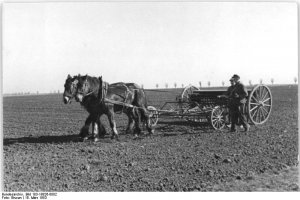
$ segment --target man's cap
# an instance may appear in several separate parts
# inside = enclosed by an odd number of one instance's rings
[[[230,81],[234,80],[237,81],[241,78],[236,74],[234,74],[230,80]]]

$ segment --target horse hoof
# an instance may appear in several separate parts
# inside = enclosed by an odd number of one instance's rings
[[[115,134],[112,136],[112,137],[118,141],[119,139],[119,135]]]
[[[99,140],[99,138],[94,138],[94,142],[98,142]]]
[[[87,141],[89,138],[90,137],[85,137],[84,136],[83,141]]]

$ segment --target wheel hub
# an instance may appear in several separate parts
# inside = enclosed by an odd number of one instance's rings
[[[221,121],[222,116],[220,115],[216,117],[218,121]]]
[[[258,103],[259,105],[257,106],[261,106],[259,107],[264,106],[264,102],[263,101],[259,101]]]

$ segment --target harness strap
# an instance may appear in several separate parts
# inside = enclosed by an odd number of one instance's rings
[[[113,100],[106,98],[107,93],[109,85],[106,82],[104,85],[102,81],[101,93],[102,97],[101,96],[100,102],[105,103],[110,103],[115,105],[119,105],[122,106],[122,111],[120,112],[124,112],[124,109],[127,108],[138,109],[143,109],[142,107],[138,107],[128,103],[127,104],[126,101],[128,98],[129,93],[132,94],[133,99],[134,97],[134,92],[130,91],[129,87],[124,84],[125,83],[120,84],[126,88],[126,92],[125,97],[118,94],[115,94],[125,99],[124,100],[125,102],[122,102]],[[87,93],[87,95],[88,95],[92,94],[94,91]],[[139,90],[137,89],[132,89],[135,90]]]
[[[102,76],[101,78],[101,82],[99,84],[98,97],[97,97],[100,101],[100,103],[102,103],[107,94],[108,87],[108,83],[102,81]],[[100,91],[99,91],[101,88],[101,97],[99,97]]]
[[[90,95],[94,93],[96,90],[94,90],[90,92],[83,96],[85,97]]]
[[[125,83],[118,83],[117,85],[113,85],[112,87],[116,87],[121,86],[125,87],[126,91],[125,90],[125,95],[123,96],[120,94],[115,94],[124,99],[124,102],[126,102],[130,93],[132,96],[132,98],[134,98],[134,94]],[[124,108],[125,109],[128,107],[134,107],[132,106],[128,106],[131,105],[126,103],[120,102],[116,103],[113,104],[115,104],[123,106],[121,111],[119,112],[124,112]]]
[[[113,100],[106,98],[104,98],[104,102],[106,103],[110,103],[118,105],[122,105],[124,108],[125,106],[128,107],[132,108],[137,107],[130,104],[126,103]]]

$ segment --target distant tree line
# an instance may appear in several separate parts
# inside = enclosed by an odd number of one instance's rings
[[[12,93],[9,95],[25,95],[36,94],[40,94],[39,90],[38,92],[37,90],[36,93],[26,92],[20,92]],[[60,90],[55,90],[48,92],[51,94],[61,94]],[[299,78],[295,77],[293,79],[294,84],[297,84]],[[223,87],[227,86],[224,84],[226,83],[225,81],[221,81],[219,86],[223,86]],[[200,81],[197,83],[199,84],[199,88],[204,87],[202,83],[204,82]],[[275,79],[271,77],[270,82],[273,85],[275,83]],[[253,84],[252,80],[248,80],[248,85],[252,86]],[[211,81],[207,81],[207,87],[211,87]],[[164,84],[165,88],[169,88],[169,84],[167,83]],[[259,84],[263,84],[263,79],[259,79]],[[175,81],[173,85],[175,89],[178,85]],[[155,85],[156,89],[160,88],[159,87],[159,85],[157,82]],[[186,86],[182,83],[181,86],[183,88]],[[145,85],[141,84],[141,87],[144,88],[144,86]],[[218,85],[217,86],[218,88]]]
[[[226,82],[225,81],[221,81],[221,85],[216,85],[216,87],[220,86],[224,87],[226,86]],[[205,85],[201,84],[204,82],[200,81],[197,83],[199,84],[199,88],[204,87],[205,87]],[[260,78],[258,82],[259,84],[263,84],[264,82],[262,78]],[[270,82],[272,85],[275,83],[275,79],[273,78],[272,79],[271,77]],[[293,81],[296,85],[298,80],[297,78],[298,77],[294,77]],[[248,80],[248,85],[252,86],[253,84],[252,80]],[[207,85],[206,85],[207,87],[211,87],[211,81],[207,81]],[[164,88],[169,88],[169,84],[167,83],[165,83],[164,86]],[[178,85],[175,81],[173,85],[175,89]],[[159,84],[157,83],[156,82],[155,86],[158,90],[159,87]],[[183,84],[181,84],[181,87],[183,88],[186,86]]]

